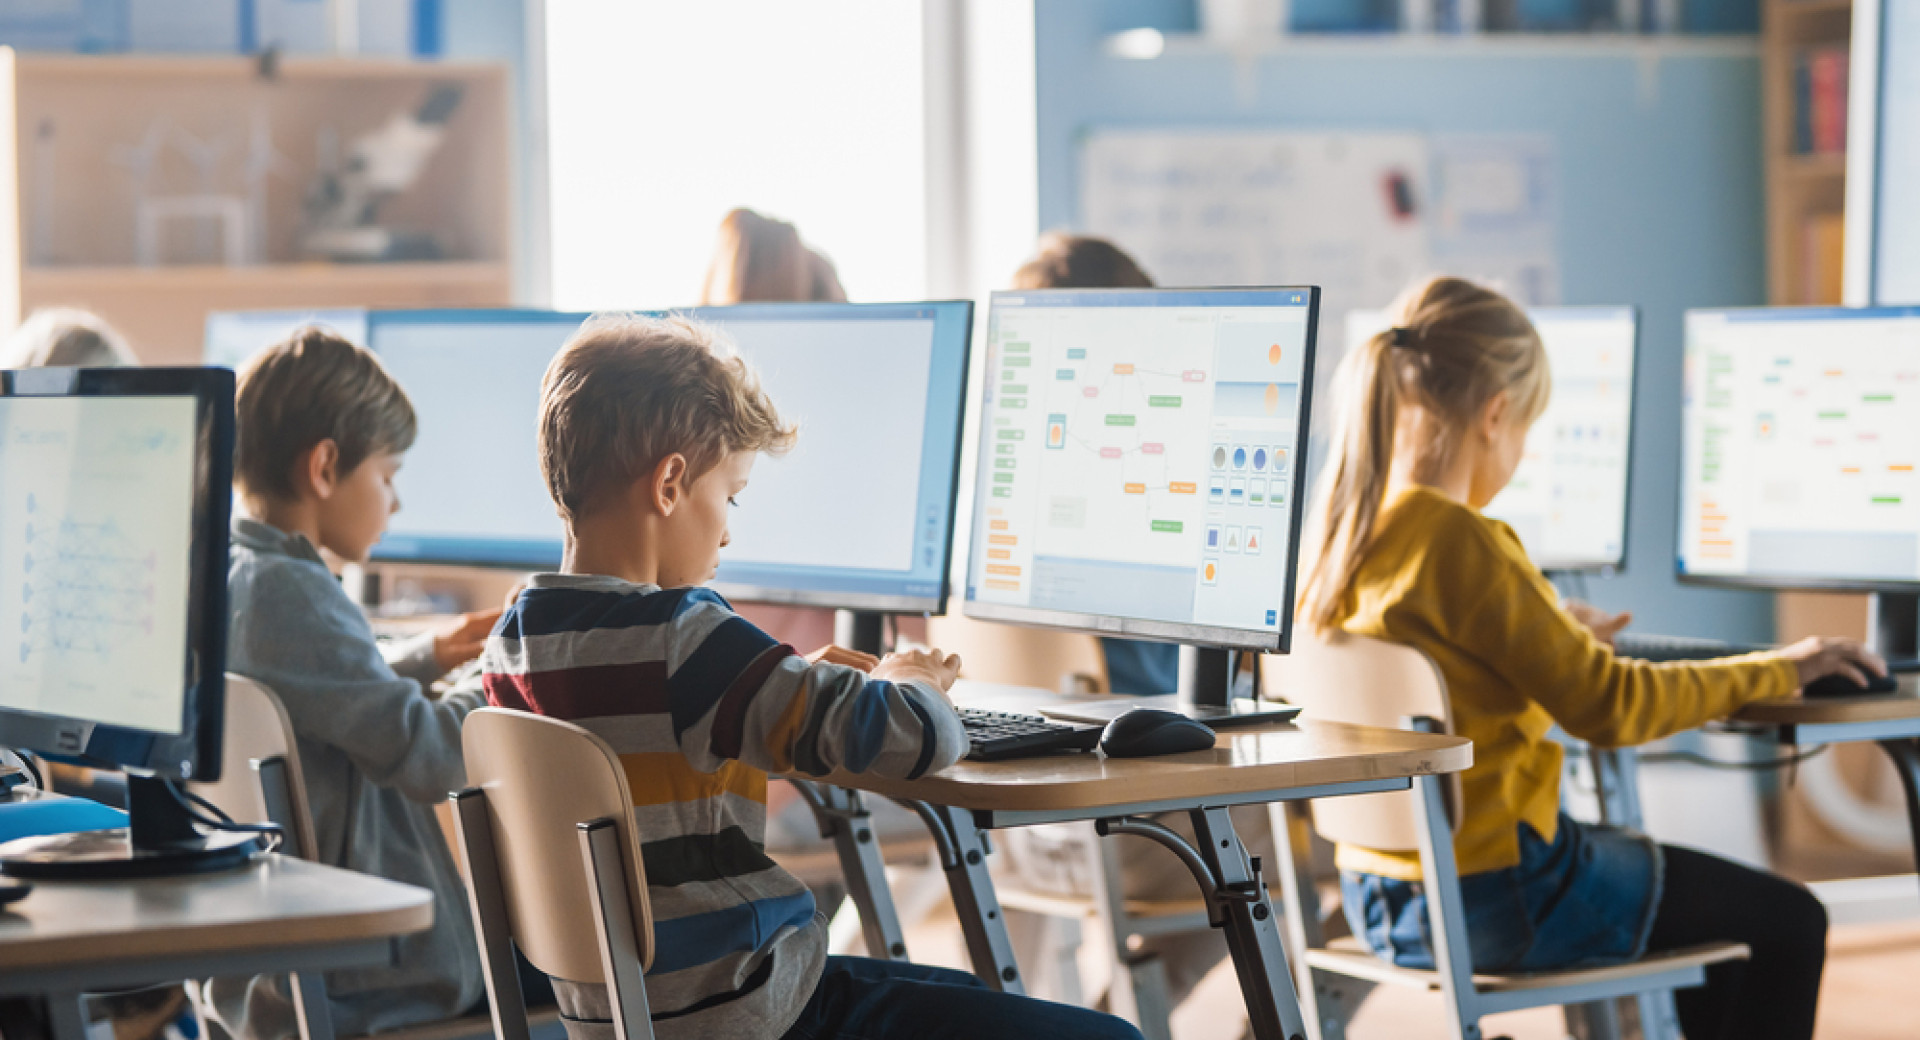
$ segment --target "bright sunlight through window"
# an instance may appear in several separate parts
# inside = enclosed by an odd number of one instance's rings
[[[696,301],[719,221],[730,208],[745,206],[796,224],[805,240],[831,258],[852,301],[915,299],[926,293],[926,225],[921,5],[893,0],[836,0],[831,5],[772,0],[551,0],[547,5],[554,305],[583,310],[687,305]]]

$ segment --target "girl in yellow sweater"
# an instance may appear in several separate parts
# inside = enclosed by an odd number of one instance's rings
[[[1615,657],[1608,641],[1623,620],[1559,599],[1508,526],[1479,512],[1509,481],[1551,390],[1547,356],[1525,313],[1497,294],[1459,279],[1439,278],[1413,288],[1398,306],[1398,324],[1355,351],[1341,365],[1334,448],[1322,479],[1316,545],[1299,607],[1302,620],[1320,632],[1334,628],[1420,648],[1445,676],[1455,731],[1475,741],[1475,763],[1463,778],[1464,812],[1455,842],[1476,970],[1527,971],[1621,962],[1655,951],[1712,941],[1746,942],[1752,960],[1709,969],[1707,985],[1676,994],[1682,1027],[1690,1040],[1810,1037],[1824,956],[1824,909],[1804,888],[1783,878],[1624,831],[1578,823],[1560,811],[1561,748],[1546,736],[1553,725],[1601,747],[1638,744],[1697,727],[1754,701],[1792,696],[1806,683],[1829,674],[1884,674],[1884,663],[1854,641],[1814,638],[1766,653],[1701,663],[1657,664]],[[1433,965],[1417,857],[1344,845],[1338,852],[1348,919],[1378,955],[1407,967]]]

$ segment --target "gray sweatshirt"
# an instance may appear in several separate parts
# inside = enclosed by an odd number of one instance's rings
[[[466,714],[486,702],[477,684],[433,699],[422,688],[436,677],[430,637],[395,647],[389,662],[362,611],[346,595],[308,539],[245,517],[233,522],[229,583],[231,619],[227,669],[263,683],[279,695],[295,729],[322,862],[427,888],[436,896],[432,928],[402,940],[396,969],[328,972],[326,981],[336,1033],[348,1037],[461,1015],[475,1008],[485,995],[476,941],[461,879],[432,807],[466,784],[459,731]],[[260,976],[213,980],[210,994],[221,1024],[237,1038],[281,1040],[298,1034],[283,978]]]

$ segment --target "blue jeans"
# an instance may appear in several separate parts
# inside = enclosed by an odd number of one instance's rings
[[[1024,1036],[1052,1040],[1141,1040],[1140,1032],[1124,1020],[1082,1008],[989,990],[975,975],[949,969],[863,958],[829,957],[817,990],[782,1040],[971,1040],[975,1038]]]
[[[1664,868],[1663,849],[1643,836],[1611,827],[1582,824],[1561,813],[1551,844],[1524,823],[1519,826],[1520,863],[1514,867],[1461,877],[1460,885],[1474,970],[1491,972],[1538,971],[1622,963],[1644,955],[1661,896]],[[1426,895],[1421,883],[1352,872],[1342,873],[1343,905],[1354,932],[1379,956],[1405,968],[1434,968]]]

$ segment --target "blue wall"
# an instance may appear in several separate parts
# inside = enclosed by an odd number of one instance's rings
[[[1039,204],[1043,227],[1071,227],[1077,222],[1077,137],[1091,127],[1134,125],[1408,130],[1548,135],[1556,142],[1560,185],[1559,244],[1563,303],[1639,305],[1642,317],[1627,567],[1619,576],[1588,581],[1589,598],[1610,609],[1632,609],[1642,630],[1748,640],[1772,636],[1771,596],[1681,587],[1673,577],[1678,466],[1682,311],[1689,307],[1760,304],[1765,295],[1759,61],[1751,55],[1662,57],[1649,66],[1634,58],[1546,48],[1498,54],[1366,53],[1299,48],[1259,58],[1256,96],[1248,105],[1236,94],[1234,61],[1216,52],[1137,61],[1107,57],[1101,42],[1113,30],[1145,26],[1181,32],[1193,28],[1193,4],[1179,0],[1037,0]]]

